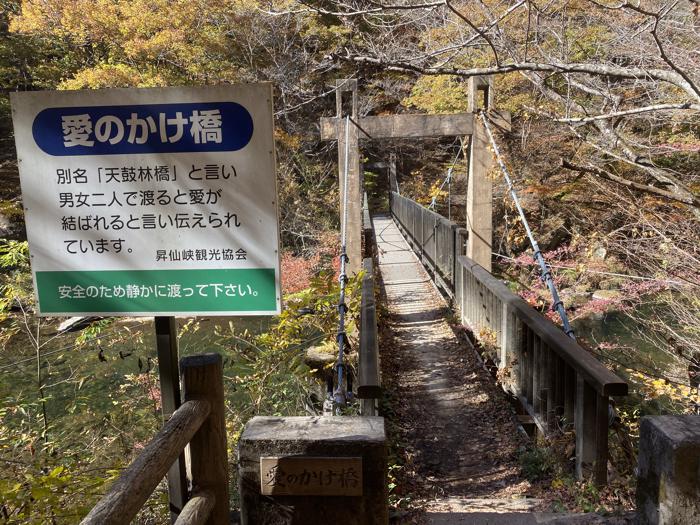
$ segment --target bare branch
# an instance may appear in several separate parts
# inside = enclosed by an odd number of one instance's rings
[[[632,181],[609,172],[592,165],[583,166],[578,164],[575,164],[565,159],[561,159],[562,167],[570,170],[594,175],[598,177],[624,186],[629,188],[663,197],[678,202],[692,206],[696,208],[700,208],[700,199],[684,196],[662,189]]]
[[[548,117],[555,122],[572,123],[586,123],[598,120],[605,120],[613,118],[658,111],[666,111],[683,110],[700,111],[700,104],[694,104],[687,102],[678,104],[660,104],[641,107],[626,110],[611,112],[610,113],[584,117],[571,117],[569,118],[559,117],[538,111],[538,113]],[[533,111],[534,108],[527,108]]]
[[[447,0],[441,0],[437,2],[418,4],[392,4],[386,5],[377,3],[375,7],[359,10],[337,11],[332,11],[315,6],[301,0],[297,0],[308,9],[291,10],[285,11],[276,11],[257,8],[260,12],[274,16],[280,16],[292,14],[315,13],[326,15],[342,17],[353,17],[371,14],[375,15],[395,11],[402,11],[422,9],[430,9],[447,5]]]
[[[686,72],[677,66],[671,59],[666,52],[658,35],[658,25],[662,16],[659,12],[653,15],[655,20],[651,35],[652,35],[658,50],[661,57],[667,65],[682,77],[696,94],[698,96],[700,96],[700,91],[698,88]],[[667,12],[678,3],[676,1],[672,6],[668,7],[666,11]]]
[[[416,73],[426,75],[452,75],[465,78],[508,73],[522,71],[560,73],[579,73],[597,76],[640,80],[639,79],[655,80],[670,83],[684,90],[695,99],[700,102],[700,96],[684,78],[674,71],[663,70],[590,63],[562,63],[518,62],[493,66],[473,68],[425,67],[402,61],[387,60],[377,57],[357,55],[351,55],[347,50],[345,55],[333,54],[332,58],[345,61],[376,66],[392,71]]]
[[[498,52],[495,46],[484,30],[482,30],[471,21],[468,17],[464,15],[457,9],[453,6],[450,0],[446,0],[446,4],[449,10],[462,20],[482,38],[488,44],[491,49],[497,66],[500,66],[500,60]]]

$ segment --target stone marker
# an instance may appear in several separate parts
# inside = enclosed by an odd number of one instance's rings
[[[640,442],[638,464],[637,497],[637,511],[639,524],[687,525],[700,523],[700,416],[655,416],[643,418],[640,427]]]
[[[240,487],[242,525],[278,524],[283,525],[371,525],[388,524],[387,460],[386,439],[383,417],[255,417],[248,422],[238,444],[238,463]]]

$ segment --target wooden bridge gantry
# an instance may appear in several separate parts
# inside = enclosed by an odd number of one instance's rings
[[[349,265],[350,273],[356,273],[361,269],[362,253],[361,243],[363,182],[360,155],[360,140],[400,139],[456,136],[464,138],[469,145],[467,201],[466,207],[467,225],[470,240],[467,250],[468,256],[490,271],[492,246],[492,184],[487,175],[494,163],[488,147],[488,138],[482,125],[477,122],[476,114],[480,109],[489,110],[492,119],[500,129],[510,130],[510,112],[493,111],[494,90],[491,77],[471,77],[468,84],[469,112],[443,115],[407,114],[384,116],[358,116],[358,90],[357,81],[353,79],[341,79],[336,82],[336,117],[320,119],[321,140],[335,140],[338,144],[338,164],[341,193],[341,218],[343,214],[342,204],[345,200],[343,192],[346,162],[345,155],[347,149],[348,191],[347,252],[350,259]],[[346,92],[350,94],[351,109],[344,110],[344,96]],[[347,117],[349,117],[349,129],[346,128]]]

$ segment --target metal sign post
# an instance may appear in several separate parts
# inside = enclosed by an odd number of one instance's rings
[[[179,378],[179,363],[177,333],[177,323],[174,316],[156,316],[154,320],[156,336],[156,344],[159,367],[162,412],[164,424],[181,404],[181,394]],[[171,467],[167,474],[171,524],[175,522],[178,516],[187,500],[187,484],[184,452]]]

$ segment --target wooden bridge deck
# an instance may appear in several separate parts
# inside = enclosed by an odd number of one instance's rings
[[[513,413],[501,391],[481,365],[477,355],[465,340],[460,340],[447,322],[448,308],[442,297],[434,287],[429,277],[389,216],[374,216],[379,266],[390,314],[390,326],[394,339],[389,356],[383,348],[383,367],[388,389],[395,397],[396,417],[410,471],[418,490],[426,499],[428,515],[456,511],[471,500],[519,498],[525,495],[530,485],[520,476],[516,454],[523,441],[517,430]],[[497,506],[503,510],[531,510],[531,506],[523,503],[516,509],[505,505]]]

